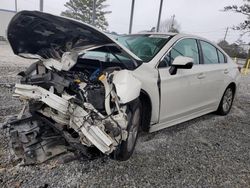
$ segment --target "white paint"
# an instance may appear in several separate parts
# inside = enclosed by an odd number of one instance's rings
[[[39,111],[44,115],[51,118],[57,122],[63,124],[68,124],[73,128],[78,132],[78,129],[80,129],[82,134],[88,139],[86,143],[85,141],[86,139],[82,139],[81,138],[82,144],[89,145],[88,142],[89,141],[94,145],[102,152],[106,154],[110,154],[114,150],[116,145],[117,145],[116,141],[112,138],[103,130],[104,126],[101,121],[97,125],[93,125],[88,122],[85,118],[90,115],[83,108],[77,105],[71,103],[65,99],[56,95],[49,91],[45,89],[38,86],[29,85],[21,84],[16,84],[15,87],[16,87],[15,92],[20,98],[29,99],[34,99],[38,101],[42,101],[50,107],[60,112],[58,115],[53,113],[49,108]],[[92,105],[87,104],[83,104],[89,109]],[[103,118],[103,116],[100,117]]]
[[[217,110],[221,98],[227,86],[233,81],[236,85],[237,90],[238,86],[240,74],[238,70],[238,65],[234,63],[230,57],[226,55],[228,60],[228,63],[214,64],[199,64],[195,65],[190,69],[178,69],[177,75],[169,75],[169,67],[157,69],[157,65],[163,57],[172,47],[175,43],[184,38],[191,38],[200,39],[212,43],[204,38],[190,35],[178,34],[170,40],[154,58],[149,62],[142,65],[132,73],[142,82],[142,89],[148,93],[151,99],[152,109],[151,125],[150,132],[156,131],[197,117]],[[158,70],[160,75],[160,85],[161,89],[159,91],[155,88],[157,80],[159,79],[158,74]],[[215,44],[211,43],[216,47],[223,52],[223,50]]]
[[[186,65],[188,63],[192,62],[193,63],[194,62],[193,58],[181,56],[179,56],[175,58],[172,64],[173,65]]]
[[[88,114],[84,109],[77,105],[75,109],[73,109],[73,113],[71,119],[70,124],[75,124],[82,132],[86,138],[102,152],[108,154],[112,152],[114,148],[115,144],[115,142],[113,139],[97,126],[89,124],[88,121],[85,121],[84,117],[89,115]]]
[[[21,84],[16,84],[15,87],[15,94],[17,94],[21,97],[29,99],[33,99],[44,102],[46,104],[52,108],[56,110],[57,110],[63,114],[67,115],[68,113],[68,109],[69,103],[67,100],[60,97],[43,88],[38,86]]]
[[[139,97],[141,89],[141,82],[137,79],[127,70],[122,70],[115,73],[114,72],[113,82],[115,86],[117,95],[118,95],[122,104],[125,104]]]
[[[50,70],[52,70],[52,68],[54,68],[59,71],[61,71],[63,66],[63,64],[59,61],[55,59],[49,58],[51,59],[47,59],[43,60],[43,63],[46,68]]]
[[[62,70],[68,71],[70,69],[74,66],[77,61],[78,55],[76,52],[65,52],[62,56],[61,60],[62,66]]]

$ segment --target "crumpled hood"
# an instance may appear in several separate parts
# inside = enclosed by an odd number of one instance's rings
[[[89,25],[75,20],[49,14],[37,11],[21,11],[16,14],[12,19],[8,27],[8,39],[13,51],[17,56],[24,53],[29,54],[39,55],[44,58],[61,57],[63,53],[77,47],[81,47],[81,49],[87,49],[96,46],[111,44],[116,44],[121,50],[126,52],[132,58],[137,61],[142,61],[137,56],[121,45],[116,41],[112,39],[102,32],[95,28]]]

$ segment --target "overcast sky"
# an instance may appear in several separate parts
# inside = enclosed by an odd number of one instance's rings
[[[170,0],[164,0],[162,15],[162,20],[171,18],[174,13],[175,17],[181,27],[181,32],[194,34],[202,36],[211,40],[217,42],[223,38],[227,27],[230,27],[239,23],[246,18],[242,15],[229,12],[221,12],[224,6],[232,4],[242,4],[243,0]],[[160,0],[135,0],[135,6],[133,28],[133,33],[135,33],[144,30],[150,30],[151,28],[156,26],[157,22]],[[107,4],[111,5],[106,9],[112,11],[112,13],[106,16],[109,23],[108,31],[114,31],[118,33],[128,33],[131,4],[131,0],[107,0]],[[44,11],[47,12],[59,15],[65,9],[64,4],[69,0],[44,0]],[[18,0],[18,10],[39,10],[39,0]],[[0,8],[14,10],[14,4],[15,0],[0,0]],[[239,32],[229,29],[227,39],[230,42],[235,42],[239,37]],[[243,37],[243,40],[248,43],[250,42],[250,35]]]

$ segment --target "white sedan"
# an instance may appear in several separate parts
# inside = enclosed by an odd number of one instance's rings
[[[224,51],[215,44],[203,38],[189,35],[169,33],[164,34],[154,33],[143,33],[123,36],[119,36],[114,40],[92,26],[73,20],[35,11],[22,11],[15,15],[8,28],[8,39],[15,54],[28,58],[38,58],[37,62],[32,65],[25,71],[18,74],[22,77],[20,84],[16,84],[15,95],[28,102],[15,120],[9,123],[12,147],[19,158],[23,158],[28,164],[44,161],[66,151],[68,147],[90,157],[90,150],[96,148],[104,154],[109,155],[118,160],[126,160],[132,155],[138,135],[139,128],[145,131],[153,132],[203,115],[212,112],[216,112],[221,115],[225,115],[229,113],[238,88],[239,68]]]
[[[234,97],[238,87],[238,81],[240,73],[237,64],[233,62],[231,58],[217,45],[203,38],[197,36],[182,34],[169,34],[146,33],[120,37],[118,40],[140,58],[143,60],[143,64],[132,72],[142,83],[143,101],[152,101],[144,105],[145,113],[149,113],[144,117],[151,117],[150,124],[145,122],[143,125],[148,125],[147,129],[151,132],[183,122],[208,113],[217,111],[221,115],[226,115],[230,111]]]

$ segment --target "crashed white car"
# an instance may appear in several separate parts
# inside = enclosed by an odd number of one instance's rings
[[[229,112],[238,86],[239,69],[226,54],[222,49],[204,39],[193,36],[178,34],[167,34],[149,33],[121,36],[114,40],[95,28],[81,22],[36,11],[21,11],[15,15],[9,25],[8,32],[8,39],[15,54],[27,58],[33,58],[39,60],[22,73],[18,73],[21,77],[20,83],[15,85],[15,95],[24,101],[24,107],[18,116],[8,122],[10,144],[16,156],[23,159],[27,164],[39,163],[69,150],[79,152],[86,156],[91,157],[91,149],[95,149],[118,160],[126,160],[132,155],[137,138],[139,129],[152,132],[183,122],[208,113],[216,111],[220,114],[225,115]]]

